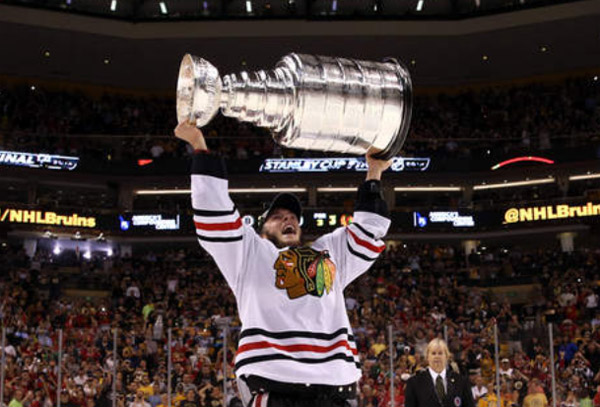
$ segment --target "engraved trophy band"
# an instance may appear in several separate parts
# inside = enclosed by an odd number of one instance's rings
[[[282,58],[274,69],[225,75],[221,78],[217,69],[204,59],[186,53],[181,63],[177,87],[177,114],[179,122],[189,122],[201,127],[207,124],[220,108],[223,115],[270,129],[275,141],[284,147],[362,155],[372,146],[381,151],[376,157],[382,159],[388,159],[398,154],[406,138],[410,122],[412,106],[412,84],[408,70],[397,60],[389,58],[382,62],[376,62],[292,53]]]

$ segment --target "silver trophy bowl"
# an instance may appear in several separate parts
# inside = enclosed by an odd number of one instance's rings
[[[179,122],[189,122],[201,127],[207,124],[220,109],[223,115],[270,129],[275,141],[284,147],[363,155],[372,147],[380,151],[375,157],[388,160],[398,154],[406,138],[410,122],[412,106],[412,83],[407,69],[398,60],[390,58],[382,62],[376,62],[292,53],[284,57],[273,70],[225,75],[221,80],[216,68],[204,59],[186,54],[181,63],[177,88],[177,114]]]

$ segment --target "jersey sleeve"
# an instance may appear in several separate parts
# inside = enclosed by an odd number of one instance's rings
[[[388,208],[382,197],[380,182],[371,180],[364,183],[359,187],[357,202],[352,223],[346,227],[340,228],[316,240],[313,246],[317,250],[329,250],[338,263],[338,274],[343,288],[369,269],[378,257],[385,249],[385,244],[382,240],[389,228],[391,222]]]
[[[245,269],[244,259],[249,258],[249,249],[253,240],[258,238],[256,234],[252,228],[244,225],[237,209],[229,196],[227,174],[224,161],[221,157],[204,154],[196,154],[193,159],[191,180],[192,204],[197,238],[200,244],[214,259],[221,272],[234,293],[236,293],[238,284]]]

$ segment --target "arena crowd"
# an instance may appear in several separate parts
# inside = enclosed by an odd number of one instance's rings
[[[597,107],[600,84],[597,77],[581,76],[566,79],[509,86],[500,86],[474,89],[459,89],[416,96],[410,133],[404,148],[404,155],[439,155],[443,157],[474,157],[489,150],[541,151],[587,145],[600,121]],[[96,158],[100,156],[110,160],[138,158],[142,155],[155,158],[169,158],[185,156],[192,153],[170,136],[176,124],[174,97],[128,95],[119,93],[93,94],[87,89],[62,91],[38,86],[0,83],[0,147],[9,150],[43,152]],[[266,130],[219,116],[204,129],[210,140],[218,140],[214,147],[220,154],[230,158],[242,159],[304,154],[293,150],[282,150],[273,143],[264,143],[269,137]]]
[[[2,246],[0,321],[7,330],[4,378],[4,404],[10,407],[56,407],[56,393],[60,385],[61,405],[73,407],[112,406],[114,385],[117,407],[166,407],[169,378],[168,348],[172,353],[171,392],[175,407],[226,406],[241,406],[236,394],[233,367],[239,324],[234,299],[214,264],[198,247],[141,253],[130,257],[95,256],[90,260],[81,258],[65,267],[60,256],[40,251],[30,260],[20,247]],[[551,402],[551,364],[556,370],[557,405],[565,407],[600,406],[600,366],[599,249],[563,253],[555,249],[488,248],[465,257],[460,248],[444,245],[412,244],[390,246],[371,270],[346,289],[348,312],[361,356],[363,373],[357,407],[384,407],[390,405],[390,380],[394,381],[396,406],[403,406],[405,381],[425,366],[423,352],[428,341],[435,337],[447,337],[452,356],[451,367],[470,378],[478,407],[496,406],[494,336],[494,324],[499,331],[502,406],[533,406],[533,400]],[[110,284],[105,297],[91,298],[71,296],[62,288],[69,274],[86,273]],[[511,299],[494,293],[486,287],[509,284],[528,277],[535,290],[527,298]],[[548,322],[554,323],[554,360],[550,360]],[[58,371],[59,329],[63,334],[61,376]],[[118,360],[115,377],[114,333],[116,329]],[[392,326],[393,342],[390,349],[387,326]],[[394,362],[392,379],[389,360],[391,351]],[[223,335],[223,326],[229,326],[226,342]],[[223,380],[229,384],[224,395]]]

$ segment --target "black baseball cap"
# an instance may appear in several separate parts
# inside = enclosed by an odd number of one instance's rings
[[[258,222],[258,229],[260,230],[265,222],[275,209],[279,208],[283,208],[288,210],[295,214],[300,222],[300,220],[302,213],[302,208],[301,204],[299,200],[294,194],[286,193],[279,193],[273,200],[270,205],[264,213],[259,217]]]

